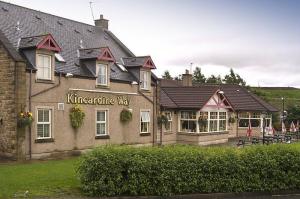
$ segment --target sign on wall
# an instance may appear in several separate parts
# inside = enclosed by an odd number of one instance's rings
[[[117,104],[118,105],[129,106],[130,100],[127,96],[105,97],[107,96],[90,97],[88,96],[81,96],[76,93],[68,93],[67,96],[67,103],[70,104],[76,104],[95,105],[113,105]]]

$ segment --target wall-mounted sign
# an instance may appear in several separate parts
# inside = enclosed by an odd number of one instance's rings
[[[128,106],[130,102],[130,99],[126,96],[118,96],[114,98],[110,97],[101,96],[95,97],[81,96],[76,93],[68,93],[67,96],[67,103],[70,104],[77,104],[96,105],[114,105],[116,104],[121,105]]]

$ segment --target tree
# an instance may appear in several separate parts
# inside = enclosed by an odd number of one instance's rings
[[[206,83],[218,84],[222,84],[222,80],[220,75],[216,76],[214,75],[212,75],[206,79]]]
[[[172,80],[173,79],[172,76],[171,76],[169,71],[167,69],[162,76],[163,79],[167,79]]]
[[[238,84],[244,86],[246,85],[246,83],[238,74],[234,73],[233,69],[231,67],[230,72],[227,76],[226,74],[225,77],[223,80],[225,83],[232,84]]]
[[[175,80],[179,81],[182,80],[182,75],[177,75],[179,76],[175,76],[174,79]]]
[[[300,107],[296,105],[294,106],[292,106],[287,109],[287,116],[286,120],[290,123],[293,121],[294,123],[297,122],[298,119],[300,122]]]
[[[201,73],[201,69],[200,67],[196,67],[193,73],[193,81],[199,83],[205,83],[206,81],[206,80],[205,76]]]

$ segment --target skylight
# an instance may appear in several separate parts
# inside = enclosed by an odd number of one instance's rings
[[[58,53],[55,53],[55,59],[56,57],[57,61],[62,62],[66,62],[62,56]]]
[[[127,72],[127,70],[122,64],[118,63],[116,63],[119,68],[124,72]]]

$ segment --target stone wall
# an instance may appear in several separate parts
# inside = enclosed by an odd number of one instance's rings
[[[25,66],[25,62],[15,62],[10,56],[2,44],[0,42],[0,156],[6,156],[21,159],[25,157],[24,151],[25,129],[17,129],[17,113],[25,109],[26,85]]]

